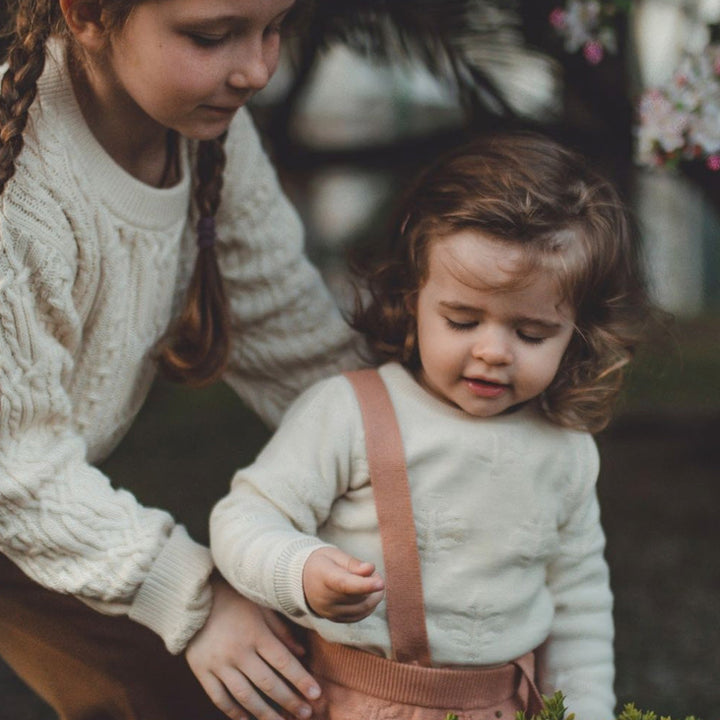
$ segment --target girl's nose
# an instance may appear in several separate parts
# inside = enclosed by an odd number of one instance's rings
[[[263,39],[259,39],[246,47],[245,51],[235,64],[228,78],[228,84],[237,89],[243,90],[247,89],[257,91],[265,87],[269,81],[277,64],[277,49],[266,44]]]
[[[513,360],[513,355],[510,341],[505,332],[500,328],[496,328],[486,327],[481,329],[480,333],[474,340],[472,348],[472,355],[475,359],[479,359],[489,365],[509,365]]]

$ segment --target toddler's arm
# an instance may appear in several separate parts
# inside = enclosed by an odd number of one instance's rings
[[[546,694],[560,690],[566,695],[569,710],[584,720],[605,720],[614,716],[615,697],[613,690],[614,675],[612,601],[607,563],[604,558],[605,538],[600,522],[600,509],[595,488],[598,466],[597,450],[590,436],[583,436],[577,455],[578,464],[574,472],[574,491],[569,503],[568,513],[560,529],[560,549],[547,570],[548,585],[554,598],[555,616],[544,654],[544,673],[541,679],[541,691]]]
[[[303,589],[308,606],[318,615],[336,622],[356,622],[371,614],[383,597],[384,583],[372,563],[361,561],[334,547],[325,547],[314,551],[306,560],[303,571]]]
[[[332,573],[348,567],[348,560],[341,560],[334,568],[328,560],[327,551],[341,552],[317,535],[318,531],[328,521],[339,498],[354,490],[363,491],[369,482],[361,420],[354,395],[345,377],[335,377],[318,384],[303,394],[291,407],[278,430],[252,465],[236,472],[230,493],[213,508],[210,523],[211,547],[216,564],[225,577],[239,592],[261,604],[274,608],[306,625],[311,614],[327,616],[345,603],[337,596],[347,589],[351,594],[368,595],[378,591],[375,579],[358,560],[359,574],[354,564],[350,584],[317,582],[314,564],[325,566],[321,576],[332,566]],[[306,561],[314,554],[308,581],[312,585],[306,600],[305,573]],[[351,609],[351,615],[371,608]],[[349,605],[365,602],[353,597]],[[316,556],[320,548],[326,551],[321,557]]]

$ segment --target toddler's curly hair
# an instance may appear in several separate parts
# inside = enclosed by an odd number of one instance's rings
[[[532,133],[514,133],[478,139],[455,150],[439,160],[414,182],[402,203],[386,247],[355,261],[353,269],[361,284],[351,325],[364,334],[377,361],[398,361],[414,373],[420,366],[414,310],[417,293],[428,277],[428,249],[433,241],[463,230],[472,230],[513,247],[522,246],[525,261],[516,281],[520,283],[536,268],[548,269],[556,276],[562,300],[568,302],[576,311],[575,330],[554,379],[539,400],[543,413],[552,421],[566,427],[596,432],[606,427],[622,381],[624,369],[644,335],[646,322],[652,313],[640,269],[637,245],[628,213],[612,184],[593,171],[583,157],[546,137]]]

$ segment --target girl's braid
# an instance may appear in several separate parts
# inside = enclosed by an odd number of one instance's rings
[[[217,139],[199,142],[196,163],[196,177],[195,200],[200,217],[214,217],[220,203],[220,197],[223,184],[223,173],[226,161],[224,145],[226,135],[224,135]]]
[[[0,83],[0,194],[15,172],[15,162],[24,144],[23,135],[28,119],[29,110],[37,94],[37,83],[45,64],[45,44],[57,24],[59,3],[55,0],[20,0],[15,14],[14,37],[8,49],[8,68]]]
[[[225,163],[224,136],[217,139],[200,142],[197,149],[195,200],[199,216],[199,242],[198,253],[184,308],[165,345],[161,350],[159,360],[160,368],[169,379],[191,385],[206,385],[219,378],[225,368],[229,351],[229,313],[217,261],[214,239],[214,218],[220,203]]]

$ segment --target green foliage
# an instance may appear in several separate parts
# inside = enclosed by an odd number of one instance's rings
[[[625,705],[623,712],[618,715],[617,720],[658,720],[658,717],[653,711],[643,711],[636,708],[633,703]],[[661,716],[659,720],[673,720],[668,716]],[[693,716],[687,716],[684,720],[698,720]]]
[[[567,714],[567,709],[565,705],[565,699],[562,693],[558,691],[551,697],[543,696],[543,708],[539,714],[533,714],[531,718],[527,718],[526,714],[523,710],[516,713],[515,720],[575,720],[574,713]],[[643,711],[636,708],[634,704],[626,704],[622,712],[614,720],[674,720],[668,716],[659,716],[651,711]],[[458,716],[453,713],[448,713],[444,720],[459,720]],[[692,716],[688,716],[683,720],[700,720]]]
[[[558,691],[552,697],[543,696],[543,701],[544,705],[539,715],[535,713],[530,720],[574,720],[575,714],[566,715],[567,709],[565,706],[564,697],[562,693]],[[516,720],[528,720],[524,711],[516,712]]]

